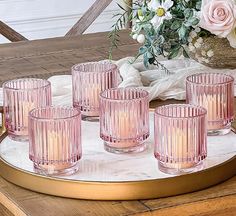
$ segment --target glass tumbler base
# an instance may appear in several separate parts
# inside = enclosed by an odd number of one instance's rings
[[[34,163],[34,168],[35,172],[36,172],[43,175],[71,175],[77,172],[79,168],[78,166],[78,162],[74,162],[76,163],[67,163],[54,165],[50,164],[51,165],[45,165]]]
[[[99,122],[99,118],[100,120],[99,116],[90,116],[82,115],[82,120],[84,121],[95,122]]]
[[[180,175],[189,173],[198,171],[202,169],[203,168],[203,164],[201,160],[199,163],[188,163],[184,164],[184,163],[179,164],[167,163],[163,163],[159,161],[158,164],[159,170],[164,173],[174,175]]]
[[[8,132],[8,134],[9,138],[15,141],[22,142],[28,141],[29,139],[28,135],[16,135]]]
[[[111,146],[112,145],[108,142],[104,142],[104,149],[108,152],[117,154],[128,153],[136,153],[144,151],[147,147],[147,144],[144,142],[141,143],[137,145],[128,147],[119,148]]]
[[[216,129],[208,129],[207,134],[208,136],[212,136],[225,135],[229,133],[230,133],[231,129],[231,123],[227,124],[224,128]]]

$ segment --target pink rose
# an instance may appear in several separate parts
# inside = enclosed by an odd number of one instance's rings
[[[203,28],[220,37],[227,37],[227,36],[232,30],[235,26],[236,22],[236,6],[233,0],[202,0],[202,6],[201,13],[200,26]]]

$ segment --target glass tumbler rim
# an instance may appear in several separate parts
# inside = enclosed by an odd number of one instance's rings
[[[140,88],[134,87],[116,87],[118,88],[113,88],[107,89],[101,92],[99,96],[101,100],[102,99],[103,99],[111,101],[121,101],[119,102],[128,101],[133,101],[143,99],[145,99],[149,97],[149,93],[147,91]],[[128,99],[116,99],[109,97],[105,96],[105,92],[106,93],[110,91],[114,91],[112,90],[135,90],[141,93],[144,93],[144,95],[136,98]]]
[[[29,118],[34,119],[38,121],[45,121],[43,122],[50,121],[56,121],[72,119],[76,117],[80,117],[81,115],[81,111],[73,107],[69,106],[46,106],[42,107],[38,107],[33,109],[29,112]],[[65,109],[69,110],[69,109],[76,112],[76,113],[66,117],[59,117],[53,118],[39,117],[35,116],[34,113],[40,110],[45,110],[47,109],[62,109],[67,110]]]
[[[198,73],[187,76],[186,79],[187,83],[191,83],[195,85],[213,86],[222,85],[224,85],[234,82],[234,77],[228,74],[224,73],[206,73],[202,72],[204,73]],[[224,76],[229,78],[229,80],[224,82],[210,83],[195,82],[189,79],[192,78],[194,76],[200,76],[202,75],[217,75]]]
[[[198,118],[207,114],[207,110],[204,107],[196,105],[188,104],[167,104],[169,105],[165,105],[157,107],[154,112],[155,114],[155,115],[159,116],[163,118],[176,119],[191,119]],[[168,115],[166,115],[161,113],[160,110],[162,108],[174,108],[174,107],[191,108],[195,108],[200,110],[201,112],[202,113],[191,116],[179,116],[179,117],[166,114]]]
[[[4,82],[2,86],[4,90],[5,89],[8,89],[12,91],[29,91],[36,90],[41,88],[45,88],[51,86],[51,82],[45,79],[35,78],[20,78],[18,79],[9,80],[5,82]],[[16,81],[44,81],[45,84],[41,86],[29,88],[15,88],[7,86],[9,83],[14,82]]]
[[[73,74],[75,72],[90,74],[88,73],[107,73],[118,69],[118,66],[115,64],[111,62],[100,62],[92,61],[94,62],[89,62],[81,63],[73,65],[71,69]],[[94,71],[96,70],[92,71],[93,70],[89,71],[85,71],[84,69],[79,69],[80,66],[90,66],[93,65],[110,65],[111,67],[107,69],[100,71]]]

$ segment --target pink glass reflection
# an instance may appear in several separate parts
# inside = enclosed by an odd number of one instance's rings
[[[67,107],[46,107],[32,110],[29,115],[29,139],[30,143],[29,154],[29,158],[34,162],[34,166],[37,172],[45,174],[53,175],[66,174],[72,174],[78,170],[77,162],[81,157],[82,153],[81,146],[81,114],[79,110],[73,108]]]
[[[145,141],[149,136],[149,107],[148,92],[140,89],[132,88],[116,88],[107,90],[101,93],[100,100],[100,137],[104,140],[105,150],[115,153],[138,152],[143,151],[146,147]]]
[[[208,131],[208,135],[221,135],[226,134],[230,132],[231,124],[233,120],[234,112],[234,78],[228,75],[217,73],[200,73],[202,74],[197,74],[187,77],[186,91],[187,93],[187,103],[202,106],[208,110],[207,115],[208,123],[207,127]]]
[[[155,113],[155,127],[154,131],[155,145],[154,153],[159,162],[159,169],[163,172],[171,174],[179,174],[192,171],[200,168],[200,164],[203,159],[207,157],[207,143],[206,136],[207,138],[206,125],[206,112],[207,112],[204,108],[192,105],[179,104],[173,104],[156,108]]]
[[[117,80],[119,72],[116,65],[109,62],[90,62],[88,63],[78,64],[72,67],[73,97],[73,103],[74,107],[78,107],[81,111],[84,120],[92,121],[97,119],[99,115],[99,94],[106,89],[113,88],[118,86],[118,80]]]
[[[28,140],[28,115],[29,111],[37,107],[46,106],[51,106],[51,86],[50,82],[46,80],[29,78],[30,79],[20,79],[8,81],[3,84],[4,107],[5,121],[7,130],[10,137],[15,140],[21,141]]]

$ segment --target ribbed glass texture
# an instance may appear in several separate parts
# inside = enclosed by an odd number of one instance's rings
[[[159,161],[159,169],[164,172],[171,174],[178,174],[184,172],[190,172],[195,169],[198,164],[207,156],[207,143],[206,136],[207,138],[206,125],[206,112],[207,112],[204,108],[192,105],[180,104],[174,104],[156,108],[155,113],[155,118],[154,122],[155,126],[154,132],[155,140],[155,147],[154,152],[155,156]]]
[[[82,152],[81,147],[81,115],[80,111],[74,108],[66,107],[46,107],[32,110],[29,115],[29,141],[30,145],[29,152],[29,157],[34,163],[36,171],[43,172],[47,174],[57,174],[74,173],[77,169],[76,163],[81,157]]]
[[[78,107],[81,111],[83,116],[99,116],[99,94],[106,89],[113,88],[118,86],[118,77],[119,73],[118,69],[116,65],[109,62],[92,62],[88,63],[78,64],[72,67],[72,72],[73,94],[73,103],[74,107]]]
[[[208,122],[207,127],[209,135],[222,135],[230,132],[231,123],[233,119],[234,111],[234,78],[228,75],[217,73],[200,73],[202,74],[197,74],[187,77],[186,91],[187,93],[187,103],[202,106],[207,109],[207,116]]]
[[[100,100],[100,105],[101,109],[100,116],[100,137],[104,140],[105,144],[105,149],[110,152],[116,153],[133,152],[138,152],[144,150],[146,146],[144,142],[149,136],[149,107],[148,92],[140,89],[132,88],[116,88],[107,90],[101,93]]]
[[[29,111],[37,107],[46,106],[51,106],[51,86],[50,82],[46,80],[29,78],[30,79],[20,79],[8,81],[3,84],[3,95],[4,99],[3,99],[6,128],[7,128],[9,136],[14,140],[23,141],[28,139],[28,115]]]

